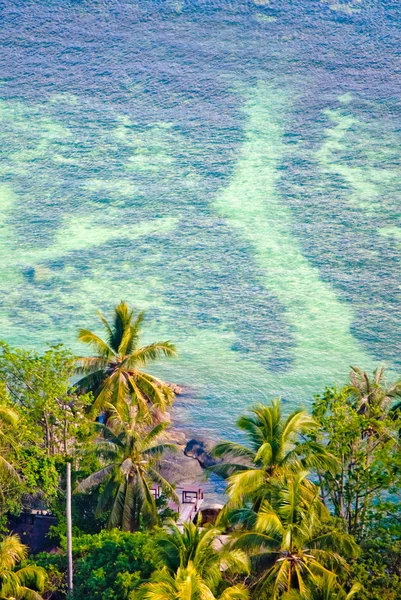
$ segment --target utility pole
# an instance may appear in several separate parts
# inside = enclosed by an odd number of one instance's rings
[[[67,532],[67,551],[68,573],[68,596],[71,597],[73,593],[73,571],[72,548],[72,526],[71,503],[71,463],[67,461],[66,468],[66,510]]]

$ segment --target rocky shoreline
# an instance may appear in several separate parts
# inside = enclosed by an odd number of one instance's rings
[[[162,472],[164,477],[174,485],[191,484],[201,484],[205,489],[208,499],[217,500],[222,500],[224,496],[222,490],[224,486],[223,482],[218,486],[206,478],[205,470],[217,462],[212,456],[210,451],[214,444],[213,440],[202,437],[194,437],[193,432],[189,433],[186,429],[185,424],[177,418],[174,408],[163,415],[163,420],[167,420],[175,424],[169,428],[166,437],[166,441],[176,444],[179,451],[175,453],[171,452],[166,455],[163,461]],[[169,387],[173,390],[177,397],[183,396],[185,393],[183,388],[175,384],[168,383]]]

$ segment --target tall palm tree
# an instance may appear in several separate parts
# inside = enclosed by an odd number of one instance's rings
[[[386,416],[392,407],[392,403],[397,400],[401,401],[401,379],[388,386],[385,381],[384,375],[385,371],[385,367],[378,367],[373,373],[372,377],[367,373],[357,367],[353,367],[350,376],[350,383],[347,389],[355,403],[355,407],[360,415],[362,414],[369,418],[382,419]]]
[[[282,600],[349,600],[355,596],[363,587],[357,583],[352,586],[351,590],[347,593],[342,587],[338,585],[337,578],[326,574],[320,577],[316,577],[303,592],[294,589],[284,594]]]
[[[241,527],[233,533],[233,548],[239,548],[249,553],[256,575],[255,588],[259,594],[269,594],[270,600],[276,600],[283,592],[295,589],[304,594],[310,582],[316,583],[318,578],[324,576],[336,577],[336,570],[346,568],[345,556],[357,556],[358,548],[352,537],[335,530],[323,529],[324,525],[329,519],[329,514],[319,498],[319,489],[306,479],[307,471],[292,475],[285,483],[281,481],[276,487],[272,502],[263,501],[258,511],[245,507],[234,512],[232,521]]]
[[[161,423],[149,429],[144,420],[130,403],[126,402],[117,408],[109,407],[112,413],[108,426],[96,424],[103,436],[97,440],[95,451],[104,462],[104,467],[82,481],[77,487],[76,492],[85,492],[103,482],[105,484],[98,503],[97,512],[101,513],[111,504],[111,511],[108,523],[109,528],[117,527],[129,531],[137,531],[142,518],[151,526],[157,522],[157,507],[150,488],[153,483],[159,484],[165,494],[175,498],[173,487],[160,475],[159,465],[163,454],[166,450],[173,451],[177,448],[174,444],[159,443],[159,439],[169,423]]]
[[[17,564],[27,558],[27,547],[21,543],[18,535],[11,535],[3,538],[0,542],[0,598],[3,600],[41,600],[42,596],[39,593],[43,592],[45,581],[45,573],[42,568],[29,566],[16,570]]]
[[[149,583],[146,583],[139,587],[134,596],[136,600],[249,600],[249,593],[245,586],[240,584],[226,588],[222,593],[216,596],[204,581],[192,563],[190,561],[186,568],[180,567],[174,575],[170,574],[167,569],[157,571],[153,574]]]
[[[205,583],[211,589],[217,589],[221,583],[223,572],[241,574],[247,574],[249,570],[249,562],[247,556],[242,550],[234,549],[228,549],[222,542],[220,538],[222,531],[216,527],[201,527],[197,524],[191,522],[183,524],[183,532],[179,529],[175,523],[171,522],[169,526],[169,531],[161,534],[157,541],[158,558],[170,574],[178,573],[179,569],[186,570],[191,563]]]
[[[79,392],[93,392],[95,399],[93,407],[97,413],[102,411],[108,403],[117,406],[129,398],[137,405],[142,412],[146,413],[149,407],[153,405],[163,410],[173,400],[174,394],[168,385],[159,379],[143,371],[145,366],[163,356],[168,357],[176,356],[175,346],[169,341],[162,341],[143,346],[139,345],[141,328],[144,317],[144,312],[135,313],[129,307],[127,303],[122,301],[114,308],[114,319],[111,325],[99,311],[98,315],[103,324],[106,334],[105,341],[92,331],[85,329],[79,331],[78,339],[92,348],[96,352],[96,356],[81,358],[77,373],[84,376],[75,384]]]
[[[249,416],[242,416],[236,424],[245,434],[249,442],[248,446],[228,441],[217,444],[212,451],[215,458],[223,458],[224,462],[214,465],[210,470],[228,480],[227,491],[230,506],[240,506],[249,499],[257,506],[270,491],[270,482],[276,478],[281,478],[290,472],[297,472],[303,469],[336,470],[338,462],[320,443],[306,440],[303,436],[318,429],[319,423],[304,411],[300,410],[293,412],[286,418],[282,416],[280,399],[272,400],[271,406],[258,405]]]

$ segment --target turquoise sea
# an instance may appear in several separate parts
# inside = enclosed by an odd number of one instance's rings
[[[254,403],[280,395],[289,407],[310,404],[312,395],[334,381],[343,382],[351,364],[370,370],[378,363],[386,363],[394,375],[400,368],[401,146],[401,4],[392,0],[1,0],[0,207],[0,336],[12,344],[38,348],[61,340],[79,352],[75,334],[80,326],[98,327],[96,309],[108,313],[121,298],[148,312],[145,340],[169,338],[177,343],[181,358],[158,367],[157,373],[186,387],[186,397],[179,404],[180,415],[193,428],[228,436],[237,415]]]

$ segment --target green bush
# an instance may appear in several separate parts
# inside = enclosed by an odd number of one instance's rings
[[[116,530],[105,530],[98,534],[82,536],[73,540],[74,580],[74,600],[127,600],[131,597],[131,593],[139,584],[148,579],[155,569],[154,543],[148,533],[133,533]],[[46,588],[46,598],[53,600],[60,600],[65,598],[66,590],[66,572],[67,566],[65,552],[58,554],[39,553],[35,558],[34,563],[44,568],[48,574],[48,584]]]
[[[363,546],[363,552],[357,561],[352,565],[351,574],[351,579],[362,584],[363,588],[357,595],[356,600],[399,600],[401,597],[401,542],[383,538],[371,539],[365,542]]]
[[[128,599],[132,590],[140,583],[148,578],[155,569],[155,560],[153,546],[150,534],[138,532],[134,534],[117,530],[112,530],[93,535],[87,535],[74,540],[74,600],[121,600]]]

